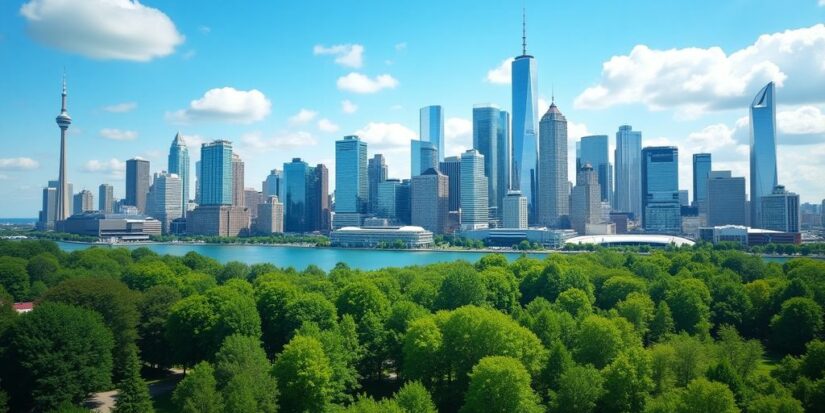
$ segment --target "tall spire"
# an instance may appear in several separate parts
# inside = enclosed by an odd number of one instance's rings
[[[62,102],[61,113],[65,113],[67,109],[66,109],[67,87],[66,77],[65,68],[64,70],[62,80]]]
[[[526,8],[523,7],[523,32],[522,41],[523,51],[522,55],[527,55],[526,48]]]

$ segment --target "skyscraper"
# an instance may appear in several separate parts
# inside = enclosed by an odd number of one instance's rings
[[[256,222],[256,229],[258,233],[267,235],[274,233],[280,233],[284,232],[283,222],[284,218],[284,206],[279,200],[277,196],[270,196],[260,204],[257,206],[258,212],[258,218]]]
[[[693,155],[693,205],[698,208],[700,213],[707,214],[708,180],[712,167],[712,157],[710,153],[698,153]]]
[[[245,194],[244,196],[245,184],[244,180],[245,172],[245,164],[238,154],[232,152],[232,161],[231,165],[232,169],[232,206],[245,207]]]
[[[537,197],[539,212],[538,223],[549,227],[560,227],[564,218],[569,215],[569,202],[567,148],[567,124],[566,119],[553,102],[540,121],[539,144],[539,173]]]
[[[411,167],[411,177],[419,175],[428,169],[435,167],[438,168],[438,159],[439,155],[434,143],[426,141],[414,139],[410,141]]]
[[[114,204],[113,191],[112,185],[106,184],[101,184],[99,187],[99,211],[105,213],[112,213]]]
[[[798,194],[786,191],[785,187],[781,185],[777,185],[771,193],[760,198],[761,208],[761,221],[759,228],[784,232],[800,232],[800,216],[799,212],[800,206]]]
[[[473,149],[477,150],[484,158],[484,173],[487,178],[487,183],[488,193],[487,197],[490,210],[495,212],[494,216],[500,214],[501,210],[501,203],[498,174],[499,170],[499,166],[498,151],[500,146],[498,144],[500,113],[499,109],[491,105],[475,105],[473,108]]]
[[[538,127],[536,116],[537,112],[537,67],[533,56],[528,55],[526,49],[526,17],[524,17],[523,24],[522,47],[522,54],[514,59],[511,65],[512,87],[512,175],[511,180],[513,189],[518,189],[527,200],[528,204],[528,218],[530,223],[534,223],[537,218],[537,200],[536,193],[538,174],[538,154],[539,150],[537,137]]]
[[[573,188],[570,201],[570,220],[573,229],[581,235],[587,234],[587,225],[600,223],[602,221],[601,216],[601,190],[598,180],[598,176],[594,169],[589,163],[585,163],[579,170],[576,177],[576,186]]]
[[[327,167],[322,164],[317,164],[312,170],[313,174],[311,184],[309,202],[311,217],[311,224],[314,231],[329,232],[331,225],[331,215],[329,189],[329,172]]]
[[[448,220],[449,186],[449,178],[434,168],[430,168],[420,175],[412,178],[410,194],[411,200],[411,224],[419,226],[436,234],[443,234],[446,230]]]
[[[510,190],[506,195],[503,202],[502,223],[502,227],[506,229],[528,229],[527,208],[527,199],[521,195],[520,191]]]
[[[285,195],[286,193],[284,227],[286,232],[311,232],[312,230],[309,217],[308,196],[313,187],[312,182],[314,178],[314,172],[307,163],[298,158],[293,158],[292,162],[284,164],[283,172],[286,179],[286,184]]]
[[[487,185],[487,179],[484,174],[484,157],[476,150],[472,149],[465,152],[461,155],[461,227],[465,230],[481,229],[489,227],[488,203],[487,196],[488,192]]]
[[[56,209],[57,203],[57,181],[49,181],[47,187],[43,188],[42,195],[42,208],[39,213],[39,217],[37,225],[37,229],[43,231],[55,229],[55,220],[57,213]]]
[[[771,81],[757,94],[750,107],[750,184],[751,214],[752,226],[756,226],[763,222],[761,215],[761,198],[771,194],[777,185],[776,126],[775,84]]]
[[[510,115],[507,111],[501,110],[499,112],[497,139],[498,146],[497,153],[497,176],[498,180],[497,191],[499,199],[503,200],[512,186],[511,182],[512,162],[512,142],[510,132]],[[499,203],[500,211],[504,203]]]
[[[175,174],[180,178],[181,184],[181,211],[185,215],[190,197],[189,186],[190,188],[190,164],[188,148],[185,143],[179,132],[176,134],[170,147],[168,158],[168,174]]]
[[[449,200],[448,205],[449,211],[458,211],[460,207],[460,174],[461,168],[460,157],[456,156],[446,157],[443,162],[440,163],[440,171],[449,177]]]
[[[582,137],[577,147],[577,170],[586,164],[590,164],[597,175],[599,185],[601,189],[601,200],[605,202],[612,203],[613,174],[613,166],[610,161],[609,156],[609,140],[607,135],[595,135]]]
[[[436,162],[444,161],[444,121],[442,107],[438,105],[432,105],[420,108],[420,140],[424,142],[431,142],[438,154],[438,158]]]
[[[382,182],[386,181],[388,177],[388,168],[386,164],[385,157],[381,154],[375,154],[368,162],[367,172],[368,178],[368,191],[369,205],[368,212],[373,213],[377,213],[377,207],[378,185]]]
[[[706,205],[708,226],[737,225],[747,225],[746,218],[746,210],[745,177],[731,177],[731,171],[712,171],[708,174],[707,185],[707,198],[703,201]]]
[[[76,214],[94,210],[94,198],[92,192],[85,189],[74,195],[73,209],[73,213]]]
[[[62,97],[61,112],[56,118],[56,122],[61,131],[61,140],[59,166],[58,184],[56,192],[56,214],[55,221],[63,221],[69,216],[71,211],[69,207],[71,192],[68,188],[68,178],[66,172],[67,167],[66,162],[66,144],[67,130],[71,124],[72,120],[67,111],[67,91],[65,74],[63,80]]]
[[[199,186],[200,186],[200,205],[233,205],[233,160],[232,143],[225,140],[216,140],[212,142],[202,144],[201,151]]]
[[[126,160],[126,205],[135,206],[141,214],[146,214],[146,197],[148,193],[151,182],[150,168],[150,164],[148,160],[137,158]]]
[[[642,219],[645,231],[665,233],[681,233],[681,206],[679,201],[678,166],[678,147],[647,147],[642,150],[642,174],[643,214]]]
[[[360,140],[358,136],[346,136],[341,140],[336,141],[335,147],[336,179],[335,219],[334,226],[338,228],[345,226],[360,226],[362,214],[366,211],[369,193],[367,150],[367,143]]]
[[[265,201],[272,196],[277,196],[280,202],[286,199],[285,196],[285,180],[283,172],[273,168],[270,173],[262,183],[262,194]]]
[[[401,184],[401,181],[397,179],[388,179],[378,184],[378,188],[376,200],[377,205],[376,214],[380,217],[396,221],[398,217],[397,209],[398,191]]]
[[[615,178],[614,209],[620,212],[628,212],[633,214],[636,220],[642,219],[642,200],[641,177],[642,172],[641,153],[641,143],[642,135],[640,131],[633,131],[631,125],[622,125],[616,135],[615,166]]]
[[[178,175],[165,172],[155,173],[153,181],[149,193],[147,205],[147,214],[161,222],[163,233],[169,233],[172,221],[184,216],[183,203],[180,201],[183,193],[182,187],[183,183]]]
[[[264,203],[265,199],[262,193],[253,188],[244,188],[244,205],[247,209],[251,219],[257,218],[258,214],[258,206],[263,203]]]

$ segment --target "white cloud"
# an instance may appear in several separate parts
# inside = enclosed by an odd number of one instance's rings
[[[197,134],[191,135],[185,134],[181,134],[181,138],[183,139],[184,143],[187,147],[189,149],[190,153],[194,153],[199,154],[200,150],[202,144],[207,142],[207,139],[202,136]]]
[[[319,130],[323,132],[332,133],[336,132],[340,129],[338,125],[328,119],[324,118],[318,121],[317,126]]]
[[[243,145],[258,152],[265,151],[300,148],[308,146],[313,146],[318,143],[313,136],[307,132],[300,131],[298,132],[283,132],[270,137],[265,137],[259,132],[254,132],[243,135],[240,140]]]
[[[777,114],[777,122],[780,133],[799,135],[811,135],[816,134],[825,135],[825,116],[819,108],[814,106],[803,106],[790,111],[779,111]]]
[[[112,59],[138,61],[147,61],[173,53],[175,48],[184,41],[184,36],[179,33],[170,18],[158,9],[142,5],[138,1],[122,0],[88,0],[80,1],[58,0],[30,0],[20,8],[20,13],[28,22],[27,31],[31,37],[44,44],[66,51],[97,59]]]
[[[38,168],[39,164],[36,160],[26,157],[20,157],[16,158],[0,158],[0,170],[33,170]]]
[[[818,3],[819,6],[824,6],[825,8],[825,0],[819,0]]]
[[[399,82],[389,74],[378,75],[374,78],[356,72],[352,72],[344,76],[340,77],[337,81],[337,86],[339,90],[363,94],[375,93],[383,89],[391,89],[396,88]]]
[[[407,43],[405,42],[396,43],[394,47],[396,51],[401,51],[406,49],[407,47]],[[825,1],[825,0],[821,0],[824,1]]]
[[[464,152],[468,149],[472,148],[472,122],[466,119],[455,117],[445,119],[445,156],[457,156]]]
[[[102,110],[113,113],[124,113],[129,112],[137,108],[137,102],[122,102],[124,103],[119,103],[111,105],[105,106]]]
[[[358,135],[363,141],[367,142],[371,153],[381,153],[386,156],[390,177],[395,178],[402,178],[409,177],[410,173],[410,141],[417,138],[417,133],[411,129],[399,123],[370,122],[362,128],[356,131],[353,135]]]
[[[349,100],[343,100],[341,103],[341,107],[343,112],[349,114],[355,113],[358,109],[358,106]]]
[[[224,121],[232,123],[250,123],[262,120],[270,114],[271,103],[262,92],[256,89],[247,91],[239,90],[229,87],[209,89],[200,99],[191,101],[188,108],[165,114],[167,119],[173,122],[184,123],[201,120],[214,121]]]
[[[734,132],[735,128],[731,128],[724,124],[720,123],[707,126],[700,131],[691,133],[688,136],[687,143],[690,148],[692,153],[719,153],[719,149],[736,145],[734,138]]]
[[[782,103],[819,102],[825,100],[820,91],[825,89],[825,23],[815,26],[760,36],[753,44],[728,54],[719,47],[659,50],[643,45],[636,45],[628,55],[615,56],[603,64],[601,77],[597,84],[586,89],[575,100],[575,108],[599,109],[621,104],[640,103],[652,110],[677,109],[689,117],[705,111],[745,106],[768,81],[775,81],[780,88],[777,94]]]
[[[289,118],[289,123],[295,125],[305,124],[313,120],[317,116],[317,112],[307,109],[302,108],[296,114]]]
[[[488,71],[485,80],[490,83],[495,84],[499,84],[506,85],[511,84],[511,65],[514,59],[512,57],[507,59],[503,60],[499,66],[495,68]]]
[[[121,141],[125,141],[137,139],[138,135],[136,131],[116,129],[114,128],[104,128],[99,131],[101,136],[107,139]]]
[[[359,44],[343,44],[327,47],[320,45],[315,45],[313,49],[313,55],[331,55],[335,56],[335,63],[345,67],[358,68],[362,67],[363,63],[363,59],[364,47]]]
[[[108,161],[90,160],[85,163],[82,169],[84,172],[95,173],[103,173],[115,176],[120,176],[124,174],[125,170],[125,162],[119,160],[115,158],[113,158]]]

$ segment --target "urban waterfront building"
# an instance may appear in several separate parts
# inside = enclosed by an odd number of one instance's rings
[[[201,162],[199,159],[195,164],[196,181],[195,182],[195,204],[201,204],[200,195],[201,170]]]
[[[713,227],[718,226],[732,225],[743,226],[747,224],[746,215],[745,177],[732,177],[731,171],[712,171],[708,174],[707,183],[707,196],[705,200],[707,212],[707,226]]]
[[[461,162],[459,156],[452,156],[450,157],[446,157],[442,163],[441,161],[439,170],[447,176],[449,180],[449,200],[448,205],[449,211],[458,211],[460,208],[460,182]]]
[[[436,169],[438,166],[438,152],[434,143],[426,141],[413,139],[410,144],[411,164],[411,177],[419,175],[428,169],[435,167]]]
[[[284,174],[286,183],[285,194],[286,194],[284,228],[285,232],[306,233],[318,231],[328,231],[329,225],[328,170],[324,165],[320,164],[315,167],[311,167],[299,158],[293,158],[292,162],[284,164]]]
[[[499,186],[500,182],[498,178],[499,166],[498,152],[501,146],[498,144],[500,113],[499,109],[491,105],[474,105],[472,114],[473,149],[477,150],[484,158],[484,173],[487,179],[487,183],[488,193],[487,198],[491,216],[495,217],[500,213],[502,200]]]
[[[680,206],[685,207],[690,207],[689,192],[688,190],[679,190],[678,194]]]
[[[256,230],[258,234],[266,235],[284,232],[284,207],[277,196],[269,196],[265,201],[260,203],[257,207],[258,214],[256,222]]]
[[[185,212],[181,200],[183,192],[182,188],[183,183],[178,175],[166,172],[154,173],[154,179],[149,192],[147,200],[147,215],[148,215],[160,221],[163,233],[170,233],[172,221],[183,217]]]
[[[693,205],[699,208],[699,214],[707,214],[708,182],[709,176],[712,169],[712,155],[709,153],[698,153],[693,155]]]
[[[499,212],[503,207],[503,200],[507,195],[508,191],[512,188],[511,180],[512,168],[512,141],[510,131],[510,115],[507,111],[499,110],[497,138],[498,147],[497,152],[497,177],[498,181],[497,188],[497,192],[499,200]]]
[[[514,59],[511,66],[512,124],[512,189],[520,190],[527,200],[528,204],[528,219],[531,224],[537,221],[537,198],[538,160],[539,149],[537,136],[538,132],[537,111],[538,86],[537,69],[534,57],[527,54],[526,41],[526,17],[523,17],[522,54]]]
[[[642,174],[643,214],[642,220],[645,231],[659,233],[681,233],[681,207],[679,199],[678,166],[678,147],[647,147],[642,150]]]
[[[487,196],[488,192],[487,187],[487,179],[484,174],[484,157],[476,150],[472,149],[465,152],[461,155],[461,226],[462,230],[468,230],[486,228],[489,226],[488,204]]]
[[[774,83],[770,82],[757,94],[750,107],[750,190],[751,210],[750,217],[755,227],[763,222],[761,214],[762,197],[770,195],[778,184],[777,175],[776,132],[776,114],[775,91]]]
[[[49,181],[49,184],[42,191],[42,205],[38,217],[37,229],[42,231],[53,230],[55,229],[55,222],[57,214],[57,181]]]
[[[238,195],[234,189],[236,184],[235,171],[243,176],[243,165],[233,152],[232,143],[225,140],[217,140],[202,145],[199,176],[199,190],[200,202],[199,206],[187,214],[186,229],[189,234],[216,236],[236,236],[248,233],[249,223],[249,213],[243,206],[243,190]],[[242,184],[242,177],[236,183]]]
[[[140,214],[145,214],[146,210],[146,199],[151,182],[150,165],[150,161],[138,158],[126,160],[126,196],[125,201],[127,205],[135,206]]]
[[[53,221],[58,222],[63,221],[69,217],[71,209],[70,205],[72,193],[69,187],[67,173],[67,145],[66,139],[67,137],[67,131],[72,122],[72,120],[67,111],[67,89],[65,76],[64,74],[61,98],[61,112],[56,118],[56,122],[61,131],[61,135],[59,167],[58,181],[56,191],[55,217]]]
[[[64,223],[64,231],[73,234],[96,237],[108,241],[144,241],[149,240],[151,236],[162,235],[161,222],[153,218],[142,215],[130,214],[107,214],[95,211],[72,215]]]
[[[445,234],[448,223],[449,205],[449,178],[433,167],[418,176],[412,178],[410,191],[411,205],[411,225],[419,226],[436,234]]]
[[[190,198],[190,161],[188,149],[184,141],[179,132],[176,134],[170,147],[168,158],[168,173],[177,175],[180,179],[181,183],[181,209],[185,215]]]
[[[362,141],[356,136],[346,136],[342,139],[335,142],[335,157],[336,167],[335,216],[333,225],[336,229],[345,226],[360,226],[364,214],[368,203],[369,191],[367,152],[367,143]]]
[[[430,142],[437,153],[436,164],[444,159],[445,148],[444,131],[444,120],[442,107],[438,105],[432,105],[421,108],[419,112],[420,130],[420,140],[424,142]],[[423,173],[427,169],[423,169],[418,173]]]
[[[576,185],[573,189],[570,199],[570,219],[573,230],[582,235],[588,235],[587,226],[602,223],[601,199],[602,193],[598,180],[598,176],[596,172],[590,164],[584,164],[577,173],[576,181]]]
[[[95,210],[94,205],[94,198],[92,192],[85,189],[74,195],[73,209],[73,213],[76,214]]]
[[[769,230],[792,233],[800,232],[800,221],[799,210],[800,208],[799,195],[791,192],[786,191],[785,187],[781,185],[777,185],[774,189],[771,194],[763,196],[760,200],[761,222],[759,228]]]
[[[244,204],[250,216],[250,219],[255,219],[258,215],[258,205],[264,203],[264,198],[262,192],[258,191],[253,188],[245,188],[244,193]]]
[[[576,170],[578,171],[584,164],[590,164],[598,176],[598,182],[601,189],[601,200],[605,202],[612,203],[613,173],[613,166],[609,158],[609,140],[607,135],[594,135],[582,137],[579,143]]]
[[[563,227],[563,223],[569,215],[569,196],[567,134],[567,120],[555,104],[552,103],[542,118],[539,127],[539,172],[537,198],[538,204],[538,224],[549,227]]]
[[[243,207],[245,206],[245,194],[244,196],[245,184],[244,180],[245,172],[245,164],[238,154],[232,152],[232,161],[231,165],[232,171],[232,206]]]
[[[329,172],[327,167],[322,164],[316,164],[312,171],[312,185],[309,200],[311,223],[315,231],[326,233],[331,229],[331,214],[329,188]]]
[[[556,249],[563,247],[566,241],[576,236],[575,232],[571,230],[563,230],[532,227],[523,229],[511,228],[490,228],[461,231],[460,236],[472,240],[483,241],[485,245],[505,247],[512,247],[517,245],[523,241],[539,244],[547,248]]]
[[[633,130],[631,125],[622,125],[616,135],[615,166],[615,177],[614,210],[621,212],[628,212],[633,214],[636,220],[642,219],[642,192],[641,183],[642,172],[641,149],[642,132]]]
[[[502,228],[517,229],[528,229],[527,206],[527,201],[525,197],[521,195],[520,191],[512,190],[507,192],[507,194],[503,201],[502,222]]]
[[[280,200],[285,199],[284,190],[285,192],[285,180],[283,172],[273,168],[262,183],[262,192],[264,199],[266,199],[272,196],[277,196]]]
[[[233,205],[233,160],[232,143],[225,140],[216,140],[210,143],[202,143],[201,152],[199,184],[200,190],[200,200],[199,205]]]
[[[411,180],[407,179],[402,180],[397,189],[396,208],[396,214],[398,223],[404,225],[409,225],[411,222]]]
[[[108,184],[101,184],[99,187],[99,196],[98,194],[99,203],[98,210],[103,213],[112,213],[113,211],[114,205],[113,186]]]
[[[378,247],[395,248],[431,248],[434,244],[434,240],[433,233],[417,226],[402,226],[398,227],[346,227],[332,231],[330,235],[330,239],[331,245],[338,247],[353,248],[374,248]]]
[[[243,235],[247,234],[249,226],[249,216],[245,208],[231,205],[201,205],[187,215],[186,224],[187,233],[197,235],[231,237]]]
[[[368,212],[373,214],[377,213],[378,203],[377,205],[378,185],[388,179],[388,169],[385,158],[382,154],[376,154],[368,160],[367,172],[368,178],[368,195],[369,203]]]
[[[399,187],[401,186],[401,181],[397,179],[388,179],[378,184],[377,198],[376,200],[377,208],[375,213],[380,217],[389,219],[394,222],[398,219],[397,208]]]

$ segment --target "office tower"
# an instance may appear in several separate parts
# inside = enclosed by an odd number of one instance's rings
[[[681,207],[679,202],[678,165],[678,147],[647,147],[642,150],[642,174],[643,214],[642,219],[645,232],[676,233],[681,232]]]
[[[709,153],[698,153],[693,155],[693,202],[694,206],[698,207],[700,214],[707,214],[708,183],[708,179],[712,168],[712,155]]]
[[[738,225],[747,225],[746,212],[745,177],[731,177],[731,171],[712,171],[708,174],[707,183],[707,196],[705,200],[707,213],[707,226]]]
[[[308,205],[309,196],[314,187],[313,182],[315,178],[314,169],[299,158],[293,158],[292,162],[284,164],[283,171],[286,183],[285,193],[286,197],[285,210],[284,228],[286,232],[294,232],[298,233],[307,232],[312,232],[311,223],[309,215],[310,209]]]
[[[498,175],[499,169],[498,154],[499,146],[498,142],[500,114],[499,108],[489,105],[475,105],[472,112],[473,122],[473,149],[477,150],[484,158],[484,173],[487,178],[488,195],[487,196],[489,209],[494,213],[490,215],[494,217],[499,213],[502,201],[499,197],[499,182]]]
[[[539,127],[539,174],[537,196],[539,212],[538,223],[548,227],[558,227],[562,225],[564,218],[569,215],[569,196],[567,136],[567,120],[555,104],[552,103],[542,118]]]
[[[74,195],[73,209],[73,213],[77,214],[89,211],[94,211],[94,198],[92,192],[85,189]]]
[[[195,203],[197,204],[201,204],[200,195],[201,169],[201,162],[199,159],[195,164],[196,179],[195,186]]]
[[[440,167],[439,170],[447,176],[449,180],[449,200],[448,205],[449,211],[458,211],[460,207],[460,174],[461,168],[460,157],[456,156],[452,156],[450,157],[446,157],[444,161],[440,163]]]
[[[66,171],[67,167],[66,152],[67,151],[66,144],[67,130],[72,122],[71,118],[67,112],[67,91],[65,75],[64,74],[63,83],[61,105],[61,112],[56,118],[56,122],[61,131],[61,135],[58,182],[56,193],[56,212],[55,221],[64,221],[70,214],[71,209],[69,207],[71,192],[68,187],[68,179]]]
[[[396,194],[396,214],[399,225],[409,225],[411,222],[411,180],[404,178],[398,186]]]
[[[598,174],[589,163],[585,163],[579,170],[576,177],[576,185],[572,190],[570,201],[570,220],[573,229],[581,235],[587,234],[587,224],[597,224],[602,222],[601,198],[602,194],[600,186],[598,182]]]
[[[613,196],[612,192],[613,184],[613,166],[610,162],[609,155],[609,139],[607,135],[584,136],[577,144],[577,170],[586,164],[590,164],[597,174],[599,183],[601,190],[601,200],[605,202],[611,203]]]
[[[258,233],[265,235],[284,232],[284,207],[277,196],[269,196],[257,206],[258,217],[256,223],[256,229]]]
[[[488,195],[487,183],[487,179],[484,173],[484,158],[477,150],[471,149],[461,155],[461,197],[460,201],[461,207],[461,226],[463,230],[483,229],[488,227],[489,219],[487,193]]]
[[[42,208],[39,213],[39,217],[37,225],[37,229],[44,231],[49,230],[54,230],[57,213],[56,209],[57,205],[57,181],[49,181],[47,187],[44,187],[42,193]]]
[[[181,184],[181,210],[185,216],[190,198],[189,186],[190,187],[190,163],[188,149],[184,141],[179,132],[176,134],[170,147],[168,158],[168,174],[175,174],[180,178]]]
[[[512,142],[510,132],[510,114],[506,111],[500,109],[499,114],[497,136],[498,149],[497,150],[497,176],[498,180],[497,191],[500,200],[503,200],[512,186],[511,182],[512,162]],[[501,209],[503,204],[499,204],[499,209]]]
[[[682,206],[686,207],[690,206],[689,195],[689,191],[687,190],[679,190],[678,194],[680,206]]]
[[[162,228],[164,234],[170,233],[171,224],[174,220],[184,216],[183,204],[181,200],[183,192],[182,188],[183,183],[178,175],[165,172],[155,173],[148,197],[146,214],[160,221]]]
[[[410,191],[411,203],[411,225],[419,226],[436,234],[442,234],[446,232],[448,222],[449,184],[449,178],[432,167],[418,176],[412,178]]]
[[[751,221],[756,224],[764,222],[761,216],[761,198],[768,195],[772,195],[777,184],[776,123],[775,87],[773,82],[770,82],[757,94],[750,107],[750,183]]]
[[[614,210],[621,212],[628,212],[633,214],[636,220],[642,219],[642,201],[641,176],[642,172],[641,149],[641,143],[642,135],[640,131],[633,131],[631,125],[622,125],[616,134],[615,167],[615,175]]]
[[[502,222],[502,227],[506,229],[528,229],[527,206],[527,201],[525,197],[521,195],[520,191],[512,190],[508,192],[503,201]]]
[[[445,141],[444,140],[444,121],[442,107],[438,105],[433,105],[420,108],[420,140],[424,142],[431,142],[438,155],[436,163],[444,160]],[[423,170],[419,173],[422,173],[426,170]]]
[[[126,205],[135,206],[140,214],[146,214],[146,197],[148,193],[151,182],[150,168],[150,164],[148,160],[137,158],[126,160]]]
[[[800,232],[800,220],[799,211],[800,207],[799,196],[800,195],[786,191],[785,187],[781,185],[777,185],[774,189],[771,194],[763,196],[760,200],[761,222],[759,228],[784,232]]]
[[[438,166],[438,152],[434,143],[426,141],[414,139],[410,141],[411,167],[411,177],[419,175],[426,170]]]
[[[310,191],[309,203],[312,220],[311,221],[313,231],[329,232],[331,226],[331,220],[330,197],[328,188],[329,180],[329,172],[327,167],[322,164],[317,164],[312,171],[313,172]]]
[[[202,144],[201,151],[199,186],[200,186],[200,205],[233,205],[233,160],[232,143],[225,140],[216,140],[212,142]]]
[[[335,180],[336,184],[335,217],[334,227],[338,228],[346,226],[361,226],[362,215],[366,210],[369,193],[369,183],[367,173],[367,144],[355,136],[346,136],[341,140],[336,141],[335,148],[336,175]]]
[[[378,184],[378,187],[376,201],[376,213],[378,217],[385,218],[395,221],[398,217],[397,210],[398,193],[401,181],[397,179],[388,179]]]
[[[368,178],[368,191],[369,205],[368,212],[375,214],[377,211],[377,205],[378,187],[380,183],[386,181],[388,177],[388,168],[386,164],[385,157],[381,154],[375,154],[368,162],[367,172]]]
[[[522,54],[514,59],[511,65],[512,87],[512,171],[511,181],[512,189],[520,190],[527,200],[528,204],[528,219],[531,224],[537,221],[537,203],[538,155],[539,151],[537,135],[538,131],[537,115],[537,67],[533,56],[527,54],[526,47],[526,17],[523,17]]]
[[[262,193],[265,200],[272,196],[277,196],[279,200],[284,200],[285,182],[284,175],[282,171],[273,168],[270,173],[262,183]]]
[[[232,206],[245,207],[245,198],[244,194],[245,186],[244,178],[245,174],[245,166],[240,156],[235,153],[232,153],[231,170],[232,168]]]
[[[113,191],[112,185],[106,184],[101,184],[99,187],[99,211],[105,213],[112,213],[114,204]]]
[[[248,211],[251,219],[257,218],[258,214],[258,206],[263,203],[265,199],[262,193],[253,188],[245,188],[244,193],[244,204]]]

